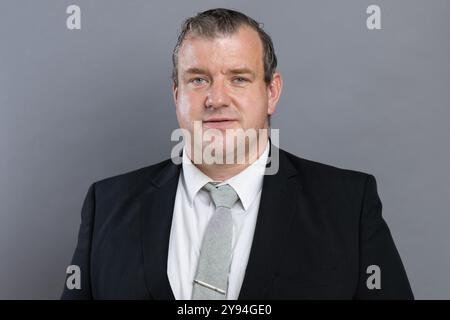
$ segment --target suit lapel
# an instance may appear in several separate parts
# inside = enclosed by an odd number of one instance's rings
[[[244,279],[238,300],[259,299],[263,299],[267,294],[278,266],[283,249],[287,247],[286,239],[292,219],[300,193],[301,187],[300,183],[298,179],[291,179],[297,174],[297,170],[293,166],[283,151],[279,149],[279,170],[277,174],[273,175],[265,175],[264,180],[256,226],[250,254]],[[272,144],[271,148],[275,148]]]
[[[140,201],[141,207],[141,224],[142,228],[141,233],[145,276],[147,288],[150,294],[153,299],[170,300],[175,300],[167,275],[167,266],[169,239],[176,193],[181,165],[176,165],[170,162],[161,170],[159,175],[153,180],[148,188],[143,194]]]

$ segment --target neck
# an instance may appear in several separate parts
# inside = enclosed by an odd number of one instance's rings
[[[244,164],[225,164],[203,165],[196,165],[196,167],[206,175],[215,181],[224,181],[238,174],[244,170],[251,164],[246,163]]]
[[[267,140],[263,147],[258,150],[258,154],[257,158],[252,161],[246,161],[242,164],[203,164],[205,163],[199,164],[193,164],[206,175],[215,181],[224,181],[238,174],[243,171],[259,158],[265,150],[267,146],[268,141]],[[246,159],[249,159],[247,151]],[[189,154],[188,157],[192,160]]]

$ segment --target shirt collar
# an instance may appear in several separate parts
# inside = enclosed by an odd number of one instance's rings
[[[244,209],[247,211],[250,206],[258,194],[262,187],[264,174],[266,167],[270,145],[270,142],[268,141],[265,149],[258,159],[240,173],[220,183],[219,185],[228,184],[235,190],[238,195]],[[199,190],[207,183],[214,181],[210,177],[206,175],[195,166],[189,158],[184,146],[182,157],[182,169],[183,181],[191,206],[193,205],[193,201]]]
[[[192,206],[195,197],[199,190],[207,183],[213,181],[211,178],[206,175],[195,166],[187,155],[186,148],[184,145],[182,156],[182,176],[185,190],[187,191],[187,194],[190,205]]]

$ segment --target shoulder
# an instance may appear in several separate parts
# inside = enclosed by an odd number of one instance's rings
[[[299,177],[304,187],[327,193],[340,193],[348,191],[354,194],[363,192],[367,183],[375,179],[372,174],[356,170],[334,166],[329,164],[323,163],[300,157],[283,150],[280,150],[289,161],[299,174]]]
[[[93,183],[96,193],[108,194],[117,196],[124,195],[129,195],[139,193],[144,188],[152,184],[152,182],[159,176],[164,169],[174,165],[170,159],[168,159],[158,163],[129,171],[99,180]]]

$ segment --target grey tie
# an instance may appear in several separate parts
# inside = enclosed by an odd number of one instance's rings
[[[226,300],[228,284],[228,276],[231,263],[232,232],[233,228],[231,209],[239,198],[234,189],[228,184],[217,187],[211,182],[202,187],[208,191],[216,207],[216,209],[207,226],[203,239],[196,274],[194,278],[192,297],[193,300]]]

